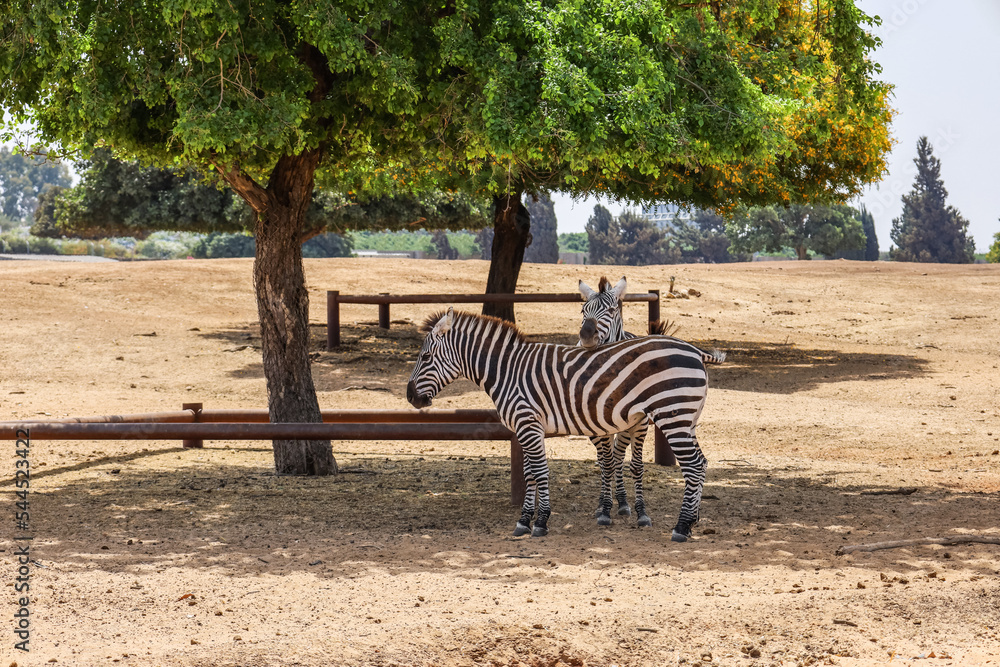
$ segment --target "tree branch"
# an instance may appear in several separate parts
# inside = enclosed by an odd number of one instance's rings
[[[267,191],[252,178],[244,173],[238,166],[225,167],[213,160],[209,161],[219,173],[225,182],[258,213],[262,213],[268,208],[269,202]]]
[[[1000,537],[971,535],[940,538],[923,538],[883,542],[867,544],[844,546],[837,549],[836,555],[845,555],[856,551],[869,552],[884,549],[888,549],[919,545],[927,545],[931,544],[942,545],[949,545],[969,543],[1000,544]]]

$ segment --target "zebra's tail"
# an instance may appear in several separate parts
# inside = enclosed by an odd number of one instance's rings
[[[727,356],[725,352],[717,349],[714,349],[710,351],[701,350],[703,363],[708,364],[722,364],[725,360]]]
[[[677,333],[680,328],[680,325],[669,320],[655,320],[650,324],[651,335],[661,335],[673,337]]]

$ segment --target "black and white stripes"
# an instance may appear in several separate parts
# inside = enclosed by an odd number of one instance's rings
[[[651,526],[651,520],[645,511],[643,491],[643,447],[648,421],[643,420],[622,433],[592,436],[590,441],[596,446],[601,472],[601,492],[598,510],[595,514],[599,525],[610,525],[612,475],[620,515],[631,515],[625,492],[623,471],[625,452],[631,446],[632,455],[630,468],[633,477],[637,520],[639,526]],[[624,276],[614,286],[602,275],[596,292],[581,280],[578,287],[585,300],[582,310],[582,320],[579,345],[589,348],[638,337],[624,330],[622,311],[622,298],[627,288],[627,282]],[[700,351],[704,363],[721,363],[725,358],[725,354],[717,351],[708,352]],[[667,323],[661,321],[653,323],[652,330],[661,335],[666,335],[676,328]]]
[[[625,431],[643,421],[647,416],[665,433],[682,467],[685,480],[685,495],[672,539],[684,542],[698,518],[705,463],[694,437],[694,428],[704,404],[708,384],[700,349],[664,335],[632,339],[594,349],[527,342],[515,327],[497,319],[450,310],[429,318],[422,329],[427,334],[407,388],[407,398],[414,407],[425,408],[443,387],[462,375],[479,385],[495,402],[502,422],[516,433],[524,452],[527,492],[515,535],[528,533],[537,508],[537,517],[532,535],[545,535],[550,512],[547,462],[544,447],[544,435],[602,435]]]

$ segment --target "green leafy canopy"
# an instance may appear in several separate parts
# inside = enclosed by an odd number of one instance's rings
[[[156,0],[136,6],[88,1],[41,0],[6,4],[0,11],[0,75],[6,81],[0,99],[14,122],[31,121],[45,141],[87,153],[96,145],[161,166],[191,165],[204,171],[236,168],[264,183],[281,157],[320,148],[319,183],[357,195],[441,188],[483,194],[535,188],[604,193],[634,200],[668,199],[721,206],[849,195],[881,174],[888,145],[888,86],[877,81],[869,56],[876,43],[864,30],[872,22],[848,0],[723,2],[686,5],[670,2],[475,0],[447,2],[298,0],[293,2]]]

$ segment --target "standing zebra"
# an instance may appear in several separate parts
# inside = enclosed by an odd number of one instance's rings
[[[611,521],[611,476],[614,475],[615,497],[619,506],[618,514],[627,516],[631,514],[626,495],[623,475],[625,452],[631,445],[632,451],[631,470],[634,482],[637,522],[638,526],[648,526],[652,523],[645,511],[643,492],[643,471],[642,449],[648,421],[644,419],[621,433],[591,436],[591,442],[596,446],[601,473],[601,487],[600,504],[595,514],[599,525],[609,525]],[[628,288],[625,276],[612,287],[606,277],[602,275],[597,292],[581,280],[578,287],[585,300],[582,310],[582,321],[579,345],[589,349],[608,343],[637,338],[635,334],[625,331],[622,314],[622,297]],[[704,363],[721,363],[725,358],[725,354],[720,352],[709,353],[699,350]],[[671,328],[668,323],[658,321],[653,324],[654,334],[667,335]]]
[[[416,408],[425,408],[445,385],[462,376],[478,384],[491,398],[497,407],[501,422],[514,431],[524,451],[526,494],[514,535],[546,536],[550,513],[548,471],[544,445],[544,435],[601,435],[625,431],[648,417],[667,435],[681,466],[685,481],[684,500],[671,540],[685,542],[698,518],[706,463],[692,433],[706,398],[707,379],[701,351],[687,343],[663,336],[636,338],[594,349],[528,342],[515,326],[494,318],[450,310],[429,317],[420,329],[426,336],[407,386],[407,400]],[[531,526],[537,503],[538,516],[532,531]]]

